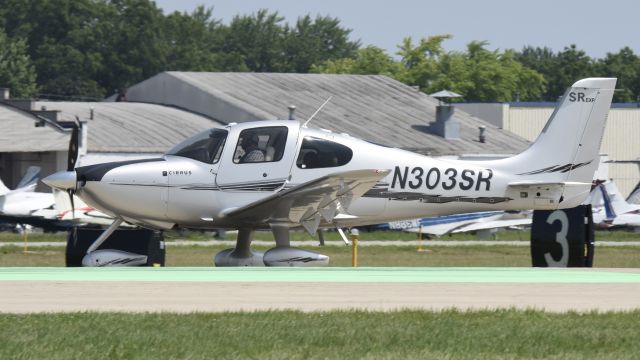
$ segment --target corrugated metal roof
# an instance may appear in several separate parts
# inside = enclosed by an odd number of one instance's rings
[[[370,141],[429,154],[438,155],[469,153],[493,153],[498,154],[517,153],[529,146],[526,140],[461,111],[456,111],[456,117],[460,124],[460,139],[448,140],[434,134],[430,126],[435,120],[437,101],[425,94],[385,76],[363,75],[240,73],[166,72],[157,75],[128,89],[127,98],[132,101],[166,104],[205,114],[224,123],[266,119],[287,118],[288,105],[295,105],[297,119],[306,119],[331,95],[332,99],[309,125],[346,133]],[[486,144],[478,141],[478,126],[486,126]]]
[[[220,124],[206,117],[171,107],[152,104],[137,103],[79,102],[61,102],[39,101],[35,103],[35,109],[45,106],[47,110],[60,110],[58,121],[73,121],[77,115],[82,120],[87,120],[88,128],[88,152],[122,152],[145,153],[162,153],[189,136],[208,128],[220,126]],[[94,111],[94,120],[89,120],[92,107]],[[69,143],[67,134],[64,143]]]
[[[35,127],[35,123],[39,120],[37,117],[27,112],[5,105],[0,104],[0,152],[30,152],[63,151],[68,149],[69,135],[68,133],[58,131],[50,127]]]

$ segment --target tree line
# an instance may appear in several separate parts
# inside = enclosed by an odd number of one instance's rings
[[[103,98],[163,71],[289,72],[303,73],[383,74],[428,93],[446,89],[464,94],[465,101],[555,101],[571,83],[582,77],[593,76],[615,76],[619,78],[614,101],[625,102],[637,101],[640,94],[640,59],[630,48],[626,47],[601,59],[593,59],[573,44],[558,52],[545,48],[527,46],[520,50],[488,50],[488,42],[472,41],[464,51],[446,51],[445,44],[450,35],[429,36],[414,42],[410,37],[401,40],[396,54],[349,39],[352,30],[342,26],[339,19],[328,16],[302,16],[290,24],[278,13],[262,9],[250,15],[237,15],[227,24],[215,18],[213,9],[200,6],[190,13],[178,12],[166,14],[151,0],[0,0],[0,86],[10,86],[15,97]]]

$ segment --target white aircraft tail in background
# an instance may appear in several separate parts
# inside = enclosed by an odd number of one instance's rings
[[[40,172],[41,168],[37,166],[29,166],[25,172],[22,178],[14,190],[7,188],[5,184],[0,179],[0,196],[13,192],[33,192],[37,185],[39,178],[38,176]]]
[[[627,202],[619,191],[616,185],[611,180],[604,183],[600,184],[595,188],[592,196],[593,216],[594,222],[597,226],[606,228],[615,226],[640,227],[640,205],[634,205]]]

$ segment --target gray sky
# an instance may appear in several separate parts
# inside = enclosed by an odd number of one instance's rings
[[[506,0],[442,0],[438,1],[398,0],[389,1],[375,0],[220,0],[156,0],[157,5],[168,13],[176,10],[189,12],[201,4],[214,7],[213,16],[227,24],[236,14],[250,14],[262,8],[277,11],[289,22],[294,22],[301,14],[328,15],[339,18],[343,27],[352,29],[352,39],[360,39],[363,45],[372,44],[383,48],[394,54],[403,37],[410,36],[416,40],[427,35],[450,34],[454,37],[444,43],[445,50],[463,50],[471,40],[487,40],[491,49],[513,48],[519,50],[525,45],[547,46],[557,51],[573,43],[593,57],[600,58],[605,56],[607,52],[616,52],[624,46],[630,46],[636,53],[640,53],[640,31],[638,26],[640,13],[640,2],[636,0],[609,0],[605,1],[583,0],[532,0],[528,1]]]

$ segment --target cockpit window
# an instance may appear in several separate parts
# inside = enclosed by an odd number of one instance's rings
[[[352,159],[353,153],[351,149],[341,144],[332,141],[310,137],[303,138],[303,140],[300,152],[296,164],[298,168],[304,169],[325,168],[342,166],[346,164]]]
[[[243,130],[240,134],[234,155],[233,160],[235,164],[269,162],[276,162],[281,160],[283,156],[288,132],[287,126],[277,126],[275,127],[262,127]]]
[[[185,140],[167,152],[167,155],[181,156],[193,159],[202,162],[210,164],[214,164],[218,162],[222,153],[228,132],[227,130],[217,128],[204,131]]]

